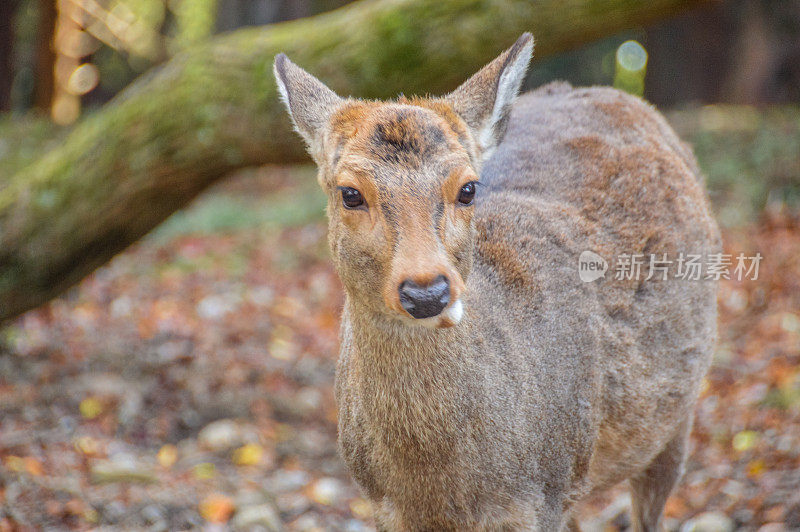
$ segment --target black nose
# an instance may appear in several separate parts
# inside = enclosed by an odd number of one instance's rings
[[[438,315],[446,307],[450,300],[449,280],[443,275],[438,275],[431,283],[426,286],[420,286],[410,279],[403,281],[398,289],[401,305],[412,317],[419,319],[426,318]]]

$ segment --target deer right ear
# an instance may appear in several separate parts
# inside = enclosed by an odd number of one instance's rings
[[[503,138],[511,106],[519,91],[531,58],[533,49],[533,36],[529,33],[524,33],[514,45],[484,67],[445,98],[471,129],[484,160],[488,157]]]
[[[286,106],[297,131],[305,140],[308,145],[310,154],[316,159],[319,155],[322,145],[321,136],[323,129],[327,124],[333,112],[343,100],[319,80],[290,61],[286,55],[282,53],[276,56],[274,63],[274,73],[282,100]]]

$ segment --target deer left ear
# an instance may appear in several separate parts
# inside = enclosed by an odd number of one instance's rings
[[[316,78],[290,61],[282,52],[274,60],[274,73],[281,98],[286,106],[297,131],[306,141],[310,154],[317,160],[321,156],[323,132],[333,112],[343,102],[341,98]]]
[[[470,78],[449,95],[444,98],[466,123],[471,130],[481,152],[481,159],[485,160],[501,141],[504,135],[511,106],[519,91],[532,56],[534,42],[531,34],[526,32],[512,46]]]

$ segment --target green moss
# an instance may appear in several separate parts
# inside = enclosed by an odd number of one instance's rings
[[[647,3],[628,0],[596,0],[576,2],[566,19],[562,3],[557,1],[501,0],[378,0],[353,3],[331,13],[269,27],[246,29],[193,46],[135,82],[103,109],[85,118],[57,145],[24,141],[0,154],[3,165],[0,187],[0,278],[12,278],[7,290],[0,289],[0,320],[44,302],[142,236],[201,192],[208,184],[237,168],[257,164],[307,161],[307,157],[277,98],[269,64],[281,50],[346,96],[393,97],[400,93],[447,92],[528,29],[537,36],[537,57],[562,50],[602,34],[610,34],[635,23],[681,9],[700,0],[656,0]],[[586,14],[589,3],[599,13],[613,10],[613,16]],[[49,130],[40,136],[51,139]]]

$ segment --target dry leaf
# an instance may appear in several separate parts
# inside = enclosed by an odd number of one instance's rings
[[[206,520],[213,523],[224,523],[228,521],[235,508],[233,500],[231,498],[221,494],[212,494],[205,498],[199,506],[199,511],[202,517]]]
[[[83,400],[82,400],[79,406],[79,410],[82,416],[87,419],[93,419],[100,415],[103,410],[103,406],[99,399],[93,397],[89,397]]]
[[[178,458],[178,451],[175,446],[170,444],[166,444],[160,448],[157,454],[157,459],[159,463],[162,467],[169,468],[174,465]]]
[[[195,478],[202,480],[206,480],[214,478],[216,475],[216,469],[214,463],[205,462],[204,463],[200,463],[194,466],[193,471]]]
[[[265,451],[260,445],[253,443],[250,444],[247,444],[235,450],[233,454],[233,461],[236,465],[245,466],[257,465],[261,460]]]

